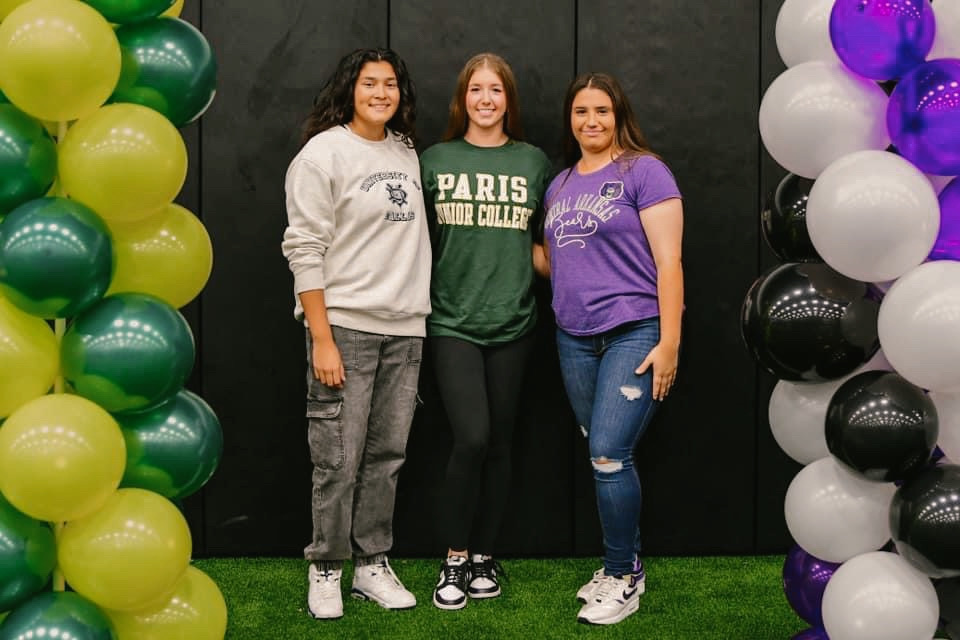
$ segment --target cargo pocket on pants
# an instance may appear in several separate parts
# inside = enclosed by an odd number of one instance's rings
[[[342,399],[337,398],[326,400],[308,400],[306,416],[308,420],[308,440],[310,448],[312,462],[316,467],[327,470],[338,470],[343,467],[345,454],[344,452],[343,429],[341,417]]]

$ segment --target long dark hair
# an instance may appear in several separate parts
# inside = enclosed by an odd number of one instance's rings
[[[581,75],[574,79],[567,91],[564,102],[563,150],[565,166],[573,166],[582,156],[581,148],[573,134],[570,122],[573,102],[576,96],[581,90],[589,88],[601,90],[609,96],[612,103],[615,120],[614,144],[623,151],[621,158],[625,160],[641,155],[651,155],[658,157],[651,149],[638,125],[628,99],[616,79],[610,75],[605,73],[590,72]]]
[[[467,61],[458,76],[456,87],[450,103],[447,128],[441,140],[447,141],[463,137],[468,129],[468,118],[465,105],[465,98],[471,77],[478,69],[487,68],[499,77],[503,85],[506,102],[506,110],[503,121],[503,131],[512,140],[523,140],[523,136],[515,77],[509,65],[501,56],[488,52],[475,55]]]
[[[414,148],[416,140],[415,127],[416,107],[415,88],[403,61],[393,50],[381,48],[370,49],[357,49],[340,59],[336,69],[323,86],[314,101],[313,108],[302,126],[301,146],[318,133],[337,126],[349,123],[354,117],[354,91],[362,66],[368,62],[389,62],[397,77],[400,99],[396,113],[385,125],[397,134],[408,147]]]

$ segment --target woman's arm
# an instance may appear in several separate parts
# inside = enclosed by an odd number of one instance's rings
[[[549,243],[545,240],[542,244],[534,243],[532,246],[532,257],[534,270],[540,277],[549,278],[550,274],[549,249]]]
[[[342,388],[345,374],[341,356],[332,334],[332,330],[328,320],[323,288],[300,292],[299,297],[305,314],[313,342],[312,353],[312,361],[314,376],[323,384],[333,388]]]
[[[660,340],[637,369],[638,374],[645,372],[648,366],[653,366],[653,397],[658,400],[664,399],[674,383],[678,363],[684,291],[681,251],[683,224],[682,201],[678,198],[671,198],[641,210],[639,215],[648,240],[657,270],[657,292],[660,315]]]

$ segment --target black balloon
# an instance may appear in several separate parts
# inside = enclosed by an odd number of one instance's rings
[[[741,333],[747,347],[761,365],[773,375],[783,380],[819,382],[841,378],[869,360],[879,348],[877,324],[879,301],[873,289],[866,284],[841,275],[823,263],[787,263],[773,268],[754,282],[747,294],[741,309]]]
[[[781,261],[795,262],[822,261],[811,241],[807,230],[806,217],[807,200],[814,181],[788,172],[768,198],[761,215],[761,229],[768,245]]]
[[[899,553],[913,565],[931,577],[960,577],[960,465],[950,464],[927,468],[910,477],[896,492],[891,503],[889,518],[891,533]]]
[[[940,611],[940,630],[953,640],[960,640],[960,578],[935,580],[934,584],[938,599]]]
[[[883,371],[867,371],[851,378],[842,384],[833,395],[828,406],[825,424],[826,443],[831,454],[847,467],[871,480],[885,482],[900,480],[926,466],[936,445],[939,430],[936,408],[924,391],[895,372]]]

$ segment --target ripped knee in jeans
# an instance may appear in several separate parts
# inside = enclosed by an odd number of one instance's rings
[[[591,459],[592,466],[597,471],[603,473],[615,473],[620,471],[624,468],[623,461],[611,460],[602,456],[600,457]]]

